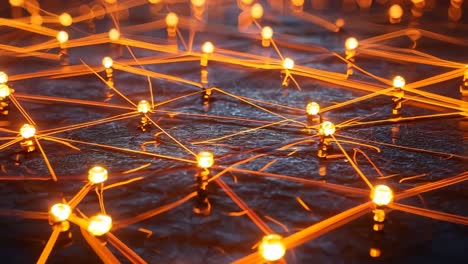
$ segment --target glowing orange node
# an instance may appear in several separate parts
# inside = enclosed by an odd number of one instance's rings
[[[315,102],[310,102],[312,103],[307,104],[306,109],[307,114],[310,115],[317,115],[319,113],[320,109],[320,108],[319,104]]]
[[[141,113],[145,114],[149,112],[151,107],[150,108],[150,104],[149,102],[145,100],[140,100],[142,101],[139,101],[137,108],[139,113]]]
[[[374,187],[374,188],[371,192],[371,193],[370,197],[375,204],[379,206],[384,206],[390,204],[393,200],[393,192],[388,186],[384,185],[378,185]]]
[[[271,235],[264,236],[260,244],[258,249],[259,253],[265,260],[270,261],[275,261],[281,259],[285,254],[286,250],[285,246],[282,241],[282,237],[280,235],[274,234],[269,234]]]
[[[93,184],[97,184],[102,183],[108,179],[108,171],[104,168],[100,166],[95,166],[88,171],[88,180]]]
[[[103,58],[102,61],[102,65],[107,69],[111,68],[113,65],[113,59],[107,56]]]
[[[71,210],[72,211],[69,205],[61,203],[57,203],[52,206],[49,213],[52,217],[54,222],[61,222],[67,220],[71,214]]]
[[[299,7],[304,5],[304,0],[291,0],[292,5]]]
[[[273,31],[271,27],[267,26],[266,26],[262,28],[261,35],[263,39],[268,39],[268,40],[272,38],[273,34]]]
[[[210,54],[212,54],[214,51],[214,44],[213,46],[212,42],[206,42],[202,45],[202,49],[203,53]]]
[[[72,17],[67,13],[62,13],[59,17],[59,21],[61,25],[65,26],[69,26],[72,25],[73,21]]]
[[[258,3],[255,3],[251,8],[251,15],[253,19],[258,19],[262,18],[264,11],[262,5]]]
[[[191,0],[191,4],[196,7],[201,7],[205,5],[206,1],[207,0]]]
[[[171,12],[166,15],[165,21],[168,27],[173,27],[177,26],[178,22],[179,22],[179,18],[178,17],[175,13]]]
[[[2,100],[9,96],[11,93],[11,91],[9,87],[5,84],[0,84],[0,100]]]
[[[64,31],[59,31],[56,37],[59,43],[62,44],[66,43],[68,41],[69,37],[68,33]]]
[[[33,25],[39,26],[43,24],[43,19],[41,15],[31,15],[30,19],[30,23]]]
[[[114,28],[112,28],[111,30],[110,28],[108,35],[109,35],[109,39],[112,41],[116,41],[120,38],[120,34],[119,30],[118,30]]]
[[[0,72],[0,84],[4,84],[8,82],[8,75],[4,72]]]
[[[207,151],[203,151],[197,154],[197,163],[200,168],[208,169],[209,168],[213,166],[214,162],[214,157],[212,153]]]
[[[403,89],[406,83],[404,78],[400,76],[397,76],[393,78],[393,86],[394,88],[398,88]]]
[[[352,37],[348,38],[347,38],[345,42],[345,48],[348,50],[353,50],[357,48],[359,44],[358,40],[356,38]]]
[[[324,121],[324,122],[320,124],[319,133],[320,134],[325,136],[329,136],[334,134],[336,130],[335,126],[332,122],[328,121]]]
[[[28,124],[24,124],[20,129],[20,134],[24,139],[28,139],[34,136],[35,136],[36,130],[36,128],[32,125]]]
[[[293,60],[289,58],[285,58],[283,61],[283,67],[288,70],[292,70],[293,69],[295,65],[294,60]]]
[[[112,218],[109,216],[101,214],[91,217],[89,220],[88,229],[87,227],[88,232],[89,232],[95,236],[101,236],[109,232],[112,227]]]
[[[23,6],[24,2],[24,0],[9,0],[10,5],[13,6],[18,7]]]
[[[395,19],[399,19],[401,18],[403,14],[403,10],[400,5],[396,4],[394,4],[389,8],[388,13],[390,17],[390,18]]]

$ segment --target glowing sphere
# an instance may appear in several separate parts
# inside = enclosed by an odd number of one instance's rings
[[[319,113],[320,109],[320,108],[319,104],[315,102],[310,102],[312,103],[307,104],[306,109],[307,114],[310,115],[317,115]]]
[[[36,128],[32,125],[28,124],[24,124],[20,129],[20,134],[24,139],[28,139],[34,136],[36,132]]]
[[[148,0],[149,3],[153,4],[157,4],[161,2],[163,0]]]
[[[0,84],[0,100],[5,98],[9,96],[11,93],[10,88],[8,86],[4,84]]]
[[[107,56],[103,58],[102,61],[102,65],[107,69],[111,68],[113,65],[113,59]]]
[[[271,39],[273,35],[273,31],[271,27],[270,27],[267,26],[262,28],[261,35],[263,39]]]
[[[138,112],[141,113],[145,114],[149,112],[151,107],[150,108],[150,104],[149,102],[145,100],[140,100],[142,101],[139,101],[137,108],[138,108]]]
[[[397,76],[393,78],[393,87],[402,89],[405,85],[406,83],[404,78],[400,76]]]
[[[62,13],[59,17],[59,21],[61,25],[66,26],[70,26],[73,22],[73,20],[71,16],[67,13]]]
[[[173,27],[177,26],[178,22],[179,22],[179,18],[178,17],[175,13],[171,12],[166,15],[165,21],[168,27]]]
[[[117,41],[120,37],[120,33],[117,29],[113,28],[111,30],[110,28],[108,35],[109,35],[109,39],[112,41]]]
[[[253,2],[253,0],[241,0],[242,3],[246,5],[251,5]]]
[[[89,232],[95,236],[101,236],[109,232],[112,227],[112,218],[109,216],[101,214],[97,214],[99,215],[94,216],[89,219],[88,229],[88,233]]]
[[[253,19],[258,19],[262,18],[264,11],[262,5],[258,3],[255,3],[251,8],[251,15]]]
[[[60,44],[63,44],[67,42],[69,38],[69,36],[67,32],[63,31],[59,31],[56,37]]]
[[[109,4],[113,4],[117,2],[117,0],[105,0],[105,2]]]
[[[270,261],[275,261],[280,259],[285,255],[286,249],[282,241],[282,237],[280,235],[274,234],[269,234],[271,235],[264,236],[260,244],[258,249],[259,253],[265,260]]]
[[[212,153],[207,151],[203,151],[197,154],[197,163],[200,168],[202,168],[206,169],[212,167],[212,166],[214,163],[214,157]]]
[[[102,183],[108,179],[108,171],[104,168],[100,166],[95,166],[88,171],[88,180],[93,184],[97,184]]]
[[[8,75],[4,72],[0,72],[0,83],[3,84],[8,82]]]
[[[191,0],[191,4],[196,7],[201,7],[205,5],[206,0]]]
[[[43,24],[43,19],[41,15],[31,15],[30,19],[30,23],[33,25],[35,25],[39,26]]]
[[[390,17],[390,18],[395,19],[399,19],[401,18],[403,14],[403,10],[400,5],[396,4],[394,4],[389,8],[388,13]]]
[[[345,48],[348,50],[353,50],[357,48],[359,44],[358,40],[356,38],[352,37],[348,38],[347,38],[345,42]]]
[[[210,42],[206,42],[202,45],[202,49],[203,53],[210,54],[212,54],[214,51],[214,45]]]
[[[390,204],[393,200],[393,193],[391,189],[388,186],[384,185],[378,185],[376,186],[375,186],[371,193],[370,197],[375,204],[379,206],[382,206]]]
[[[295,64],[294,62],[295,61],[289,58],[285,58],[283,61],[283,67],[286,69],[291,70],[293,69]]]
[[[338,18],[337,20],[336,18],[335,24],[336,26],[341,28],[342,27],[345,25],[345,20],[342,18]]]
[[[377,258],[375,257],[380,257],[381,253],[381,250],[378,248],[370,248],[369,255],[372,257]]]
[[[24,0],[9,0],[10,5],[12,6],[19,7],[23,5],[24,4]]]
[[[295,6],[299,6],[297,7],[303,6],[304,2],[304,0],[291,0],[292,5]]]
[[[325,136],[329,136],[334,134],[336,129],[334,124],[332,122],[328,121],[323,121],[325,122],[321,123],[319,130],[319,133],[325,135]]]
[[[50,213],[53,218],[54,222],[61,222],[67,220],[71,214],[71,209],[69,205],[60,203],[57,203],[52,206],[50,210]]]

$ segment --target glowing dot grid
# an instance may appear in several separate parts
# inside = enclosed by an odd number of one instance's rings
[[[56,16],[64,11],[45,2],[41,8],[44,24],[38,29],[25,18],[2,19],[2,69],[9,74],[8,84],[15,91],[9,96],[10,112],[1,119],[1,220],[3,224],[2,255],[12,249],[27,253],[17,258],[17,263],[36,261],[176,263],[261,263],[257,248],[263,236],[272,233],[281,234],[288,249],[282,262],[295,263],[360,262],[403,262],[425,257],[435,263],[448,259],[454,263],[464,260],[460,244],[466,241],[466,161],[466,103],[460,93],[467,58],[462,56],[467,42],[463,33],[466,23],[449,20],[452,36],[435,33],[448,25],[425,28],[421,17],[421,30],[410,29],[408,16],[399,24],[389,25],[383,11],[391,5],[378,6],[359,18],[359,8],[344,14],[316,10],[312,3],[298,14],[264,1],[264,17],[246,24],[249,5],[227,1],[209,1],[201,20],[208,19],[208,24],[189,23],[189,18],[198,14],[188,2],[150,4],[146,1],[120,1],[116,4],[103,2],[94,7],[95,18],[79,20],[82,3],[70,3],[65,9],[75,18],[71,27],[61,27]],[[212,207],[210,216],[193,214],[193,202],[196,197],[196,153],[205,150],[214,152],[215,164],[211,169],[208,196]],[[388,207],[384,234],[372,231],[372,206],[366,181],[372,185],[387,184],[395,191],[395,202]],[[327,160],[316,157],[320,139],[317,120],[308,123],[305,108],[310,101],[319,102],[322,118],[337,125]],[[65,201],[74,204],[70,240],[48,223],[50,206]],[[103,211],[113,217],[113,227],[108,235],[98,238],[79,228],[81,221]],[[399,116],[392,116],[392,78],[397,75],[406,77],[405,98]],[[36,124],[35,151],[26,155],[20,146],[19,128],[32,121]],[[105,184],[96,187],[87,183],[87,172],[94,164],[108,168],[109,177]],[[201,45],[210,40],[216,48],[208,57],[208,85],[200,82]],[[141,115],[136,106],[140,100],[150,100],[153,93],[154,110],[148,116],[150,131],[139,131]],[[343,42],[350,36],[358,37],[359,44],[351,66],[353,73],[348,76]],[[179,15],[177,39],[168,39],[164,19],[169,10]],[[113,57],[112,81],[115,89],[108,88],[108,76],[100,61],[105,56]],[[271,47],[262,47],[261,27],[269,25],[274,31]],[[61,49],[54,34],[62,29],[69,32],[69,41]],[[119,27],[122,35],[118,41],[109,41],[107,31]],[[284,69],[280,56],[294,58],[294,69]],[[60,66],[60,51],[69,53],[70,65]],[[208,104],[202,104],[203,85],[212,91]],[[339,32],[334,20],[343,15],[347,24]],[[369,249],[382,251],[379,259],[370,258]],[[451,48],[447,53],[440,51],[440,46]],[[447,239],[457,242],[446,248]],[[2,10],[9,16],[10,6]],[[392,253],[403,249],[409,250],[400,254]]]

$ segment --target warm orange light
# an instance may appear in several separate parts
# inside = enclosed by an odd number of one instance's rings
[[[385,221],[385,219],[386,215],[384,210],[380,209],[375,209],[374,211],[373,209],[374,216],[374,218],[373,216],[374,221],[381,223]]]
[[[62,13],[59,17],[59,21],[61,25],[65,26],[69,26],[72,25],[73,21],[72,17],[67,13]]]
[[[138,112],[141,113],[145,114],[149,112],[151,107],[150,108],[150,104],[149,102],[145,100],[140,100],[142,101],[139,101],[137,108],[138,108]]]
[[[157,4],[161,2],[163,0],[148,0],[149,2],[149,3],[153,4]]]
[[[246,5],[251,5],[253,2],[253,0],[241,0],[242,3]]]
[[[57,203],[52,206],[49,213],[52,217],[54,222],[61,222],[67,220],[71,214],[71,210],[72,211],[69,205],[61,203]]]
[[[197,162],[199,167],[202,168],[206,169],[212,167],[214,163],[214,157],[212,153],[207,151],[203,151],[197,154]]]
[[[273,31],[271,27],[267,26],[266,26],[262,28],[261,35],[263,39],[267,39],[267,40],[271,39],[273,35]]]
[[[403,14],[403,10],[400,5],[396,4],[394,4],[389,8],[388,13],[390,17],[391,18],[397,20],[401,18]]]
[[[356,38],[352,37],[348,38],[347,38],[345,42],[345,48],[348,50],[353,50],[357,48],[359,44],[358,40]]]
[[[396,88],[403,89],[406,83],[404,78],[400,76],[397,76],[393,78],[393,87]]]
[[[468,65],[465,65],[464,78],[466,80],[468,80]]]
[[[191,0],[191,4],[196,7],[201,7],[205,5],[206,0]]]
[[[111,41],[115,41],[119,40],[120,36],[120,31],[115,28],[111,28],[113,29],[110,29],[108,34]]]
[[[375,204],[379,206],[382,206],[390,204],[393,200],[393,193],[391,189],[387,186],[385,185],[378,185],[374,187],[375,188],[371,191],[371,195],[370,197]]]
[[[0,72],[0,84],[4,84],[8,82],[8,75],[4,72]]]
[[[116,0],[105,0],[106,3],[110,4],[114,4],[118,1]]]
[[[20,129],[20,134],[24,139],[28,139],[35,136],[36,130],[36,128],[32,125],[28,124],[24,124]]]
[[[88,233],[89,232],[95,236],[101,236],[109,232],[112,227],[112,218],[109,216],[101,214],[97,214],[99,215],[94,216],[89,219],[88,229]]]
[[[264,11],[262,5],[258,3],[255,3],[251,8],[251,14],[252,18],[257,19],[258,19],[262,18]]]
[[[111,68],[113,65],[113,59],[107,56],[103,58],[102,61],[102,65],[107,69]]]
[[[43,24],[43,19],[41,15],[35,14],[37,15],[31,15],[30,19],[30,23],[33,25],[35,25],[39,26]]]
[[[288,70],[292,70],[294,68],[294,64],[295,66],[294,60],[293,60],[289,58],[285,58],[283,61],[283,67]]]
[[[295,6],[299,7],[304,5],[304,0],[291,0],[292,5]]]
[[[63,31],[60,31],[58,32],[56,37],[60,44],[63,44],[67,42],[69,38],[69,36],[67,32]]]
[[[275,261],[281,259],[285,254],[286,250],[285,246],[282,241],[282,237],[280,235],[274,234],[269,234],[271,235],[264,236],[261,242],[260,243],[258,250],[260,255],[267,261]]]
[[[24,0],[9,0],[10,5],[13,6],[18,7],[23,6],[24,2]]]
[[[178,17],[175,13],[171,12],[166,15],[165,21],[168,27],[173,27],[177,26],[178,22],[179,22],[179,18]]]
[[[369,255],[372,257],[377,258],[375,257],[380,257],[381,253],[381,250],[377,248],[370,248]]]
[[[0,100],[2,100],[9,96],[11,93],[11,91],[9,87],[5,84],[0,84]]]
[[[203,53],[210,54],[212,54],[214,51],[214,45],[210,42],[206,42],[202,45],[202,49]]]
[[[306,111],[308,115],[317,115],[319,113],[320,109],[320,107],[318,103],[314,102],[310,102],[306,107]]]
[[[95,166],[88,171],[88,180],[93,184],[97,184],[102,183],[108,179],[108,171],[104,168],[100,166]]]
[[[320,134],[325,136],[329,136],[334,134],[336,129],[334,124],[332,122],[328,121],[324,121],[324,122],[320,124],[319,133]]]

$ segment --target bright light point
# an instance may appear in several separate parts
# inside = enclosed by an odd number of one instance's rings
[[[19,7],[23,5],[24,4],[24,0],[9,0],[10,5],[12,6]]]
[[[108,171],[104,168],[100,166],[95,166],[88,171],[88,180],[93,184],[97,184],[102,183],[108,179]]]
[[[352,37],[348,38],[347,38],[345,42],[345,48],[348,50],[353,50],[357,48],[359,44],[358,40],[356,38]]]
[[[345,20],[343,18],[339,18],[335,21],[335,25],[340,28],[344,26],[345,24]]]
[[[32,125],[28,124],[24,124],[20,129],[20,134],[24,139],[28,139],[34,136],[36,132],[36,128]]]
[[[153,4],[157,4],[161,2],[163,0],[148,0],[149,3]]]
[[[379,206],[382,206],[390,204],[393,200],[393,193],[391,189],[388,186],[384,185],[378,185],[376,186],[375,186],[371,193],[370,197],[375,204]]]
[[[325,122],[321,123],[319,130],[319,134],[321,134],[325,136],[329,136],[334,134],[336,129],[334,124],[332,122],[328,121],[323,121]]]
[[[212,167],[212,166],[214,163],[214,157],[212,153],[207,151],[203,151],[197,154],[197,162],[199,167],[202,168],[206,169]]]
[[[381,254],[381,250],[377,248],[370,248],[369,254],[370,256],[375,258],[380,256]]]
[[[102,61],[102,65],[107,69],[111,68],[113,65],[113,59],[107,56],[105,57],[104,57]]]
[[[33,25],[41,26],[43,23],[43,19],[41,15],[31,15],[30,19],[30,23]]]
[[[395,4],[390,7],[388,12],[389,16],[393,19],[400,19],[403,14],[403,10],[400,5],[396,4]]]
[[[393,87],[402,89],[402,87],[403,89],[406,83],[404,78],[400,76],[397,76],[393,78]]]
[[[149,112],[150,110],[150,104],[149,102],[145,100],[140,100],[142,101],[139,101],[137,108],[138,108],[138,112],[141,113],[145,114]]]
[[[59,21],[61,25],[66,26],[70,26],[73,22],[73,20],[71,16],[67,13],[62,13],[59,17]]]
[[[0,84],[4,84],[8,82],[8,75],[4,72],[0,72]]]
[[[246,5],[251,5],[253,2],[253,0],[241,0],[242,3]]]
[[[262,5],[258,3],[256,3],[252,6],[251,10],[251,14],[252,18],[257,19],[258,19],[262,18],[264,10],[263,9]]]
[[[292,5],[293,5],[298,7],[303,6],[304,2],[304,0],[291,0]]]
[[[310,102],[312,103],[307,104],[306,109],[307,114],[310,115],[317,115],[319,113],[320,109],[320,108],[319,104],[315,102]]]
[[[11,94],[10,88],[6,85],[4,84],[0,84],[0,100],[2,100],[7,97]]]
[[[165,21],[168,27],[173,27],[177,26],[178,22],[179,22],[179,18],[178,17],[175,13],[171,12],[166,15]]]
[[[66,204],[59,203],[53,205],[50,210],[50,213],[53,218],[54,222],[61,222],[67,220],[71,214],[71,210],[70,206]]]
[[[105,2],[109,4],[113,4],[117,2],[117,0],[105,0]]]
[[[293,69],[295,64],[294,62],[295,61],[289,58],[285,58],[283,61],[283,67],[286,69],[291,70]]]
[[[109,39],[112,41],[117,41],[120,37],[120,33],[117,29],[113,28],[111,30],[110,28],[108,35],[109,35]]]
[[[191,0],[191,4],[196,7],[201,7],[205,5],[206,0]]]
[[[67,42],[69,38],[69,36],[67,32],[63,31],[59,31],[56,37],[60,44],[63,44]]]
[[[109,232],[112,227],[112,218],[109,216],[100,214],[95,216],[94,216],[89,219],[88,229],[88,233],[89,232],[95,236],[101,236]]]
[[[262,28],[261,35],[263,39],[271,39],[273,35],[273,31],[271,27],[267,26]]]
[[[466,65],[465,68],[464,75],[464,79],[468,79],[468,65]]]
[[[210,42],[206,42],[202,45],[202,49],[203,53],[210,54],[212,54],[214,51],[214,45]]]
[[[271,235],[264,236],[260,244],[258,249],[259,253],[265,260],[270,261],[275,261],[280,259],[285,255],[286,249],[282,241],[282,237],[280,235],[274,234],[269,234]]]

